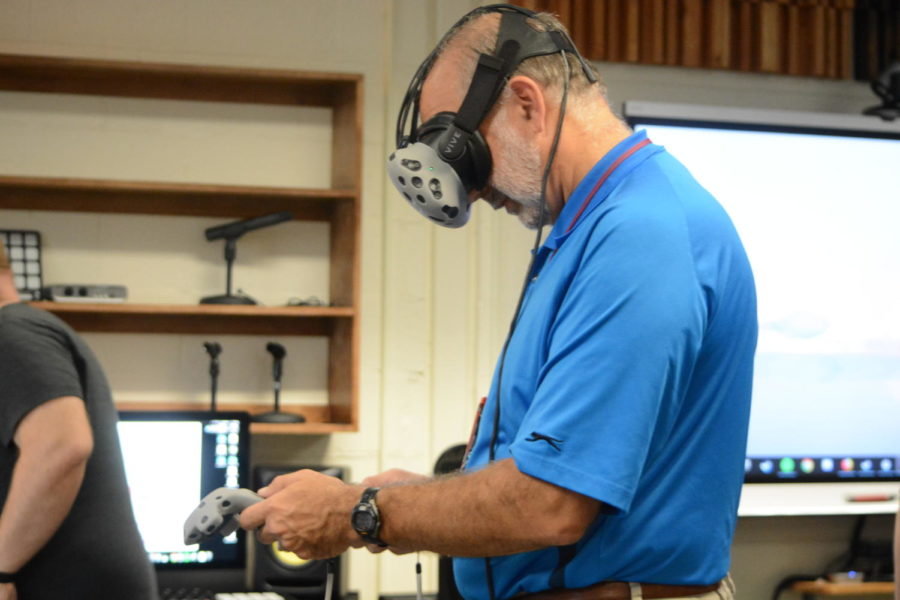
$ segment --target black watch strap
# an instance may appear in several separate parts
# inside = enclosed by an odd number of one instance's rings
[[[16,581],[16,574],[7,572],[0,572],[0,584],[13,583]]]
[[[362,539],[368,543],[375,544],[384,547],[389,545],[378,536],[381,528],[381,519],[379,510],[375,501],[375,496],[381,488],[373,487],[366,489],[363,493],[358,504],[354,508],[351,517],[351,523],[355,530]]]

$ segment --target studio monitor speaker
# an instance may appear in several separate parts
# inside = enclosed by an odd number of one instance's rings
[[[327,562],[322,560],[303,560],[292,553],[279,550],[276,544],[264,545],[255,540],[253,563],[252,582],[254,591],[272,591],[291,599],[300,600],[321,600],[325,594],[327,570]],[[334,477],[344,478],[343,470],[336,467],[312,466],[274,466],[258,465],[252,470],[255,489],[267,485],[277,476],[303,469],[312,469]],[[343,571],[344,555],[335,558],[334,571],[334,585],[331,600],[341,600],[343,593]]]

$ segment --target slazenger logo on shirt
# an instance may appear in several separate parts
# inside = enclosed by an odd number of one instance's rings
[[[560,447],[564,440],[559,439],[543,434],[532,431],[531,436],[524,441],[530,442],[545,441],[558,452],[561,452],[561,447]]]

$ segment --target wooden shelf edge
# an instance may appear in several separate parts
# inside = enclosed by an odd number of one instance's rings
[[[8,68],[16,67],[42,69],[50,67],[67,71],[103,70],[122,71],[130,71],[138,73],[160,72],[164,74],[177,73],[192,75],[225,76],[230,77],[236,75],[252,77],[262,80],[284,80],[302,83],[317,83],[321,82],[339,84],[360,81],[363,75],[352,73],[310,71],[264,68],[259,68],[136,61],[122,61],[86,58],[49,56],[9,53],[0,53],[0,64]]]
[[[59,302],[38,301],[29,303],[38,308],[57,314],[86,314],[101,313],[105,315],[125,315],[129,316],[148,315],[161,315],[185,317],[198,317],[221,316],[249,317],[262,319],[276,317],[305,318],[347,318],[355,316],[355,311],[352,307],[336,306],[288,306],[280,307],[249,305],[220,305],[204,304],[190,305],[131,303],[127,302],[119,303]]]
[[[358,432],[358,426],[347,423],[309,423],[287,424],[251,423],[250,429],[252,434],[271,435],[293,435],[297,434],[306,435],[322,435],[336,433],[349,433]]]
[[[251,423],[250,430],[252,434],[271,435],[275,434],[294,435],[322,435],[334,433],[358,431],[358,426],[353,423],[329,421],[330,407],[318,405],[282,405],[282,411],[303,415],[308,421],[301,423]],[[121,412],[144,411],[201,411],[208,410],[208,405],[194,402],[143,402],[125,401],[116,403],[117,410]],[[252,415],[266,412],[272,409],[271,405],[219,403],[218,409],[223,412],[234,411],[247,412]]]
[[[10,209],[191,216],[251,217],[270,212],[291,211],[295,220],[320,221],[332,221],[338,206],[343,203],[355,203],[358,197],[358,190],[339,188],[303,188],[140,181],[0,175],[0,208]]]
[[[62,190],[69,189],[77,189],[122,192],[145,192],[212,195],[217,197],[223,195],[295,197],[300,198],[352,198],[355,194],[354,190],[335,188],[305,188],[274,186],[266,186],[157,181],[86,178],[74,177],[24,176],[17,175],[0,175],[0,188],[28,188]]]
[[[816,580],[818,581],[803,581],[794,583],[790,589],[800,593],[834,596],[852,596],[861,595],[892,594],[894,590],[894,582],[875,582],[841,583]]]
[[[61,93],[109,96],[287,105],[301,105],[331,107],[341,93],[358,85],[363,75],[350,73],[318,72],[240,67],[107,60],[13,54],[0,54],[0,89],[11,91]]]
[[[226,335],[294,335],[331,337],[337,323],[355,318],[356,312],[352,307],[275,307],[212,305],[181,305],[77,303],[33,302],[34,306],[52,313],[79,332],[112,333]]]

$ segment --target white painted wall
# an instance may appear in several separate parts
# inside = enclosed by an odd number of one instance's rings
[[[294,464],[336,464],[348,467],[353,480],[393,466],[428,473],[442,450],[467,438],[477,399],[484,394],[517,296],[533,236],[513,219],[479,205],[468,228],[454,232],[435,228],[406,207],[383,176],[384,159],[393,142],[396,111],[411,74],[442,32],[477,1],[459,0],[1,0],[0,5],[0,52],[110,59],[351,72],[365,74],[362,276],[361,421],[359,433],[324,436],[258,436],[252,444],[256,462]],[[0,173],[252,184],[317,186],[329,169],[327,116],[321,110],[0,93]],[[44,235],[46,280],[126,283],[134,301],[191,303],[224,287],[221,246],[203,241],[202,231],[218,219],[0,211],[0,227],[38,228]],[[601,64],[614,103],[632,99],[855,113],[874,102],[865,86],[856,83],[671,68]],[[842,549],[853,522],[845,518],[745,519],[739,523],[734,550],[734,570],[742,598],[763,599],[784,573],[815,571]],[[108,369],[116,393],[121,400],[206,400],[207,382],[200,336],[91,334],[87,337]],[[287,223],[240,240],[234,283],[267,304],[283,303],[290,296],[327,298],[327,229],[317,224]],[[221,401],[265,401],[269,396],[264,338],[223,336]],[[387,592],[408,593],[414,590],[413,557],[373,556],[357,550],[350,555],[349,584],[366,600]],[[284,402],[325,402],[323,340],[285,338],[288,352]],[[436,560],[425,556],[425,590],[436,588]]]

